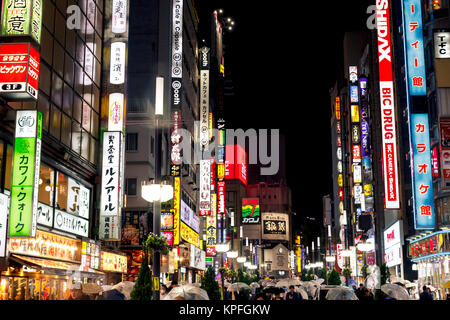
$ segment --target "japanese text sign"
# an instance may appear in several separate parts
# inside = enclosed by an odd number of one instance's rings
[[[411,114],[411,121],[413,156],[412,163],[414,167],[414,178],[413,176],[414,193],[415,229],[434,229],[435,225],[435,221],[433,197],[432,172],[431,163],[431,156],[428,119],[428,114]]]
[[[395,110],[395,100],[394,96],[391,48],[390,21],[389,15],[390,11],[388,0],[382,0],[377,2],[376,7],[378,47],[379,80],[380,88],[380,108],[382,128],[382,133],[383,175],[385,194],[385,207],[388,209],[400,209],[399,197],[398,176],[397,153]]]
[[[219,181],[217,184],[218,188],[217,201],[217,212],[219,216],[225,214],[225,182],[223,181]]]
[[[126,46],[125,42],[113,42],[111,45],[110,68],[110,83],[118,85],[119,84],[123,84],[125,81],[125,56]]]
[[[101,199],[100,214],[106,216],[118,216],[120,213],[119,198],[121,161],[120,160],[120,154],[122,139],[122,132],[104,132],[103,139],[103,159],[102,178]]]
[[[263,211],[261,218],[262,235],[262,239],[267,240],[289,240],[289,218],[287,214],[281,213],[264,213]]]
[[[2,0],[2,36],[31,36],[38,44],[40,43],[42,24],[42,0]]]
[[[10,208],[9,237],[35,237],[37,218],[38,192],[41,148],[42,120],[42,113],[32,110],[17,110],[13,163]]]
[[[174,245],[179,245],[180,241],[180,212],[181,192],[180,177],[174,177],[174,215],[173,219],[174,227]]]
[[[260,223],[260,213],[259,198],[243,198],[242,201],[242,224],[256,224]]]
[[[0,94],[8,98],[15,99],[32,99],[36,100],[38,95],[39,71],[40,55],[29,43],[24,43],[22,44],[0,44]]]
[[[187,242],[192,244],[196,246],[197,247],[199,247],[199,236],[197,232],[196,232],[184,223],[182,221],[180,224],[180,234],[181,238]]]
[[[207,216],[206,217],[206,241],[207,255],[208,257],[212,257],[216,256],[215,246],[217,242],[217,228],[216,224],[217,222],[217,218],[215,210],[212,210],[211,215]],[[213,206],[215,205],[216,201],[216,194],[212,194],[211,197]]]
[[[403,0],[403,4],[405,36],[404,38],[406,50],[407,62],[407,74],[409,91],[410,95],[426,95],[426,80],[425,67],[424,46],[421,1],[419,0]]]
[[[112,7],[112,32],[116,34],[118,34],[126,32],[127,26],[127,0],[113,0]]]
[[[211,206],[210,208],[211,196],[210,190],[211,184],[211,160],[200,160],[200,186],[199,195],[200,199],[199,206],[201,216],[210,214]]]

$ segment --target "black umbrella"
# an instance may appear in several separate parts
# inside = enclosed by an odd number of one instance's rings
[[[283,293],[285,292],[283,288],[277,287],[268,287],[263,290],[264,293],[269,293],[274,294]]]
[[[125,295],[116,289],[111,289],[113,290],[110,290],[103,292],[101,299],[102,300],[125,300]]]

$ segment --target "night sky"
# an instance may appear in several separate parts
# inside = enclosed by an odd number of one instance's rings
[[[216,9],[223,8],[225,17],[231,16],[235,22],[235,31],[224,35],[224,62],[227,75],[233,79],[235,97],[225,101],[227,127],[247,129],[254,128],[278,129],[287,136],[287,181],[292,191],[293,209],[299,216],[312,216],[322,222],[322,196],[332,193],[330,125],[330,106],[329,89],[334,85],[338,72],[342,67],[342,43],[344,32],[362,30],[369,16],[366,12],[367,6],[376,1],[358,0],[332,1],[266,1],[262,2],[238,0],[195,0],[200,7],[200,20],[205,19]]]

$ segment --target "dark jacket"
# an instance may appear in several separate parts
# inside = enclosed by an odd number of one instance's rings
[[[295,292],[294,293],[288,292],[286,295],[286,300],[292,300],[296,301],[303,300],[302,296],[299,293]]]
[[[425,301],[432,301],[433,299],[433,297],[431,293],[427,292],[423,291],[425,292],[420,293],[420,300]]]

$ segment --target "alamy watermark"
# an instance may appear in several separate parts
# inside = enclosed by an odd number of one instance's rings
[[[280,148],[279,129],[270,129],[270,135],[267,129],[258,129],[258,133],[255,129],[249,129],[245,131],[242,129],[225,129],[225,145],[240,145],[242,150],[246,150],[246,141],[248,138],[248,152],[247,154],[248,164],[261,164],[260,175],[274,175],[278,172],[280,163]],[[171,157],[172,162],[176,164],[199,164],[201,159],[214,159],[217,164],[220,158],[225,156],[224,146],[219,146],[219,130],[214,128],[212,131],[212,138],[206,149],[198,143],[194,143],[194,155],[192,155],[192,134],[188,129],[179,128],[172,133],[171,139],[175,149],[172,149]],[[227,163],[234,164],[235,155],[234,154],[234,148],[227,149]],[[244,164],[245,159],[239,158],[236,164]],[[199,121],[196,121],[196,125],[199,126]]]

